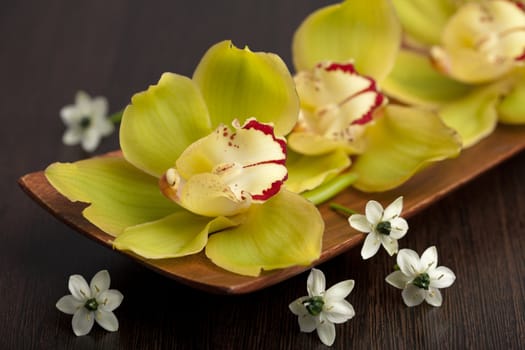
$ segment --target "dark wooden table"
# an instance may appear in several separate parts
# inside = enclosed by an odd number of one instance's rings
[[[305,293],[306,273],[259,292],[240,296],[219,296],[193,290],[155,273],[119,254],[102,247],[82,236],[49,215],[20,190],[16,182],[21,175],[44,168],[53,161],[74,161],[88,156],[78,147],[66,147],[60,141],[64,128],[57,114],[61,107],[72,102],[77,89],[86,89],[90,94],[107,96],[114,111],[124,106],[133,94],[156,82],[163,71],[171,71],[190,75],[201,56],[210,45],[224,39],[233,39],[238,46],[249,45],[252,49],[276,52],[291,66],[290,44],[293,32],[303,18],[322,2],[300,1],[113,1],[6,1],[0,6],[0,139],[2,180],[0,184],[0,349],[164,349],[324,349],[315,334],[300,333],[295,316],[288,311],[288,303]],[[457,276],[456,284],[444,291],[444,304],[440,309],[424,305],[408,309],[403,303],[399,291],[383,282],[394,262],[383,252],[369,261],[362,261],[358,249],[354,249],[320,266],[325,273],[329,285],[351,277],[357,284],[348,299],[355,306],[356,316],[346,324],[338,325],[334,348],[375,349],[525,349],[525,156],[523,152],[458,190],[409,220],[410,232],[400,245],[422,252],[429,245],[437,245],[441,264],[452,268]],[[77,272],[89,278],[100,269],[109,269],[113,286],[125,294],[124,303],[115,311],[121,324],[118,332],[109,334],[96,325],[89,336],[75,337],[71,330],[71,317],[57,311],[54,303],[67,292],[67,277]],[[117,135],[103,141],[98,154],[118,148]]]

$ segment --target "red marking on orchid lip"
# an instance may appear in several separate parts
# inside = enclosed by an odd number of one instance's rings
[[[247,130],[252,129],[254,129],[262,132],[266,135],[268,135],[272,136],[273,140],[279,144],[282,150],[285,157],[286,157],[287,152],[286,145],[286,140],[279,138],[275,137],[274,130],[273,126],[259,122],[255,119],[249,119],[246,123],[242,128]]]
[[[525,49],[524,49],[522,54],[516,57],[515,60],[516,61],[525,61]]]
[[[273,182],[270,187],[264,190],[263,190],[261,194],[252,194],[252,199],[255,200],[260,200],[262,201],[267,200],[278,193],[279,192],[282,185],[287,178],[287,174],[284,179]]]
[[[512,0],[511,2],[515,4],[517,7],[523,11],[525,11],[525,3],[520,2],[522,1],[516,0]]]
[[[327,68],[326,66],[325,71],[336,71],[338,70],[344,72],[344,73],[357,74],[357,72],[355,69],[354,65],[350,63],[344,64],[336,63],[331,63]]]

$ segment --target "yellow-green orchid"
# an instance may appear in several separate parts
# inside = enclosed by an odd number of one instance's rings
[[[398,100],[436,110],[447,124],[459,132],[463,140],[464,147],[471,146],[491,133],[499,122],[511,124],[525,124],[525,109],[519,101],[525,94],[525,14],[523,2],[506,0],[453,1],[449,0],[392,0],[404,28],[406,46],[397,57],[394,68],[383,84],[384,91]]]
[[[277,55],[251,52],[248,48],[239,50],[226,40],[211,47],[202,59],[191,79],[171,73],[163,74],[157,85],[133,96],[131,104],[125,109],[120,130],[120,142],[124,157],[99,157],[72,163],[54,163],[46,169],[46,177],[57,190],[72,201],[91,203],[83,212],[85,218],[115,238],[114,248],[128,250],[149,259],[172,258],[198,253],[204,249],[208,258],[220,267],[239,274],[254,276],[265,270],[309,264],[320,255],[324,222],[315,206],[300,196],[281,188],[286,178],[286,142],[282,136],[290,131],[297,119],[298,103],[291,76]]]
[[[289,167],[290,176],[286,186],[293,189],[310,190],[317,187],[315,197],[323,190],[328,196],[341,188],[341,181],[336,181],[342,176],[355,181],[352,186],[365,191],[384,191],[400,185],[428,163],[456,156],[461,148],[461,142],[455,132],[444,124],[436,114],[420,109],[387,105],[378,89],[394,65],[401,43],[401,27],[390,0],[346,1],[320,9],[305,19],[294,36],[293,48],[294,62],[298,71],[295,79],[301,103],[301,119],[296,129],[289,135],[289,147],[301,155]],[[331,164],[323,164],[323,168],[316,166],[314,157],[321,155],[335,159]],[[315,164],[305,169],[301,168],[304,164]],[[341,154],[348,159],[346,163],[342,162]],[[352,155],[352,166],[349,159],[348,155]]]

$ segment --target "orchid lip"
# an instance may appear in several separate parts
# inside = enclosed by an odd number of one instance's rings
[[[175,167],[168,169],[160,179],[159,184],[161,191],[165,196],[191,211],[206,213],[221,213],[219,201],[227,200],[240,211],[244,211],[251,202],[264,202],[279,192],[288,175],[285,167],[286,157],[286,139],[274,136],[272,125],[259,122],[251,117],[241,126],[237,120],[232,123],[236,130],[232,131],[227,126],[221,125],[209,135],[196,141],[186,149],[175,163]],[[215,209],[211,211],[206,210],[208,193],[212,196],[209,200],[216,201]],[[223,215],[232,215],[236,213],[236,209],[230,209]]]
[[[372,121],[373,117],[372,115],[375,110],[383,104],[384,100],[384,96],[380,93],[378,91],[376,83],[374,79],[369,77],[363,76],[363,78],[369,81],[369,85],[363,89],[360,90],[349,96],[342,101],[338,103],[338,107],[346,103],[352,99],[369,92],[376,93],[376,96],[374,102],[370,107],[366,113],[359,118],[352,121],[350,125],[363,125],[368,123]],[[336,71],[340,71],[346,74],[355,75],[359,75],[354,66],[353,63],[340,63],[332,62],[327,66],[323,68],[322,65],[318,66],[328,72]]]

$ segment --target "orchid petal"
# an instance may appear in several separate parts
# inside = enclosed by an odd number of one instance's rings
[[[370,76],[379,81],[383,79],[391,69],[400,44],[401,36],[401,28],[390,2],[385,0],[359,1],[346,0],[342,3],[325,7],[311,14],[301,25],[296,32],[293,41],[293,60],[297,71],[310,69],[320,62],[327,61],[345,62],[354,58],[358,71],[362,74]],[[373,56],[369,52],[374,52]]]
[[[146,91],[134,95],[131,104],[125,109],[122,119],[120,130],[120,142],[125,158],[131,163],[140,169],[154,176],[159,177],[169,168],[173,166],[174,162],[186,147],[199,138],[203,137],[211,132],[211,126],[206,105],[195,83],[186,77],[170,73],[163,73],[157,85],[152,86]]]
[[[441,39],[441,33],[450,16],[453,14],[456,8],[453,1],[447,0],[393,0],[394,6],[401,22],[404,30],[410,37],[424,44],[430,45],[439,43]]]
[[[288,137],[288,143],[291,149],[299,153],[312,156],[324,156],[328,153],[343,149],[347,154],[355,154],[362,153],[364,146],[360,139],[351,143],[344,139],[330,139],[323,135],[308,131],[297,131],[291,133]]]
[[[499,121],[502,123],[514,125],[515,124],[525,124],[525,81],[522,80],[516,84],[510,92],[502,99],[501,103],[497,106],[499,118]]]
[[[122,234],[115,239],[114,243],[114,247],[120,250],[129,250],[145,258],[154,259],[170,258],[183,256],[193,254],[202,250],[206,244],[209,232],[214,232],[235,225],[233,221],[223,217],[219,217],[212,219],[196,215],[186,211],[182,211],[168,216],[159,220],[127,228]]]
[[[459,155],[461,144],[457,135],[453,130],[445,126],[439,117],[433,113],[419,109],[396,106],[386,106],[384,115],[376,119],[375,124],[368,127],[366,135],[368,143],[367,151],[356,159],[351,168],[359,176],[353,186],[363,191],[384,191],[398,186],[407,180],[420,169],[430,163]]]
[[[437,107],[444,103],[449,102],[466,95],[472,88],[467,85],[456,81],[439,72],[432,64],[429,57],[413,51],[401,50],[396,59],[395,64],[391,72],[383,82],[381,87],[388,95],[406,103],[414,104],[429,107]]]
[[[292,151],[288,151],[286,166],[288,170],[288,178],[284,186],[289,190],[293,192],[299,193],[316,188],[323,183],[333,178],[334,176],[350,166],[350,159],[343,150],[337,150],[321,156],[310,156],[298,154]]]
[[[192,176],[177,192],[177,196],[172,198],[182,206],[188,210],[196,214],[210,217],[223,216],[232,216],[246,211],[252,203],[251,197],[247,194],[243,192],[237,194],[225,183],[221,177],[215,174],[207,173],[203,173]]]
[[[204,56],[194,72],[193,79],[199,87],[208,107],[213,125],[230,124],[234,119],[238,119],[242,122],[248,118],[253,117],[262,122],[274,122],[276,135],[285,135],[292,129],[296,122],[299,108],[299,103],[295,90],[293,80],[283,61],[275,54],[259,52],[254,53],[247,48],[241,49],[236,48],[230,41],[223,41],[210,48]]]
[[[282,189],[278,194],[262,204],[253,204],[248,211],[238,218],[243,222],[238,226],[213,234],[209,239],[206,248],[206,255],[217,265],[227,270],[240,274],[252,276],[257,276],[262,269],[268,270],[287,267],[295,265],[307,265],[319,257],[321,251],[322,237],[324,229],[324,223],[318,211],[314,205],[298,195]]]
[[[158,188],[157,179],[142,172],[120,157],[104,157],[102,158],[94,158],[73,163],[54,163],[46,169],[45,174],[48,180],[59,192],[70,200],[91,203],[83,212],[84,217],[89,221],[107,233],[117,237],[126,227],[159,219],[180,209],[177,205],[163,197]]]
[[[496,107],[499,97],[502,91],[498,86],[493,86],[478,88],[468,95],[444,106],[439,112],[439,114],[446,125],[457,131],[463,140],[463,147],[469,147],[476,143],[493,132],[497,124],[498,118]]]

